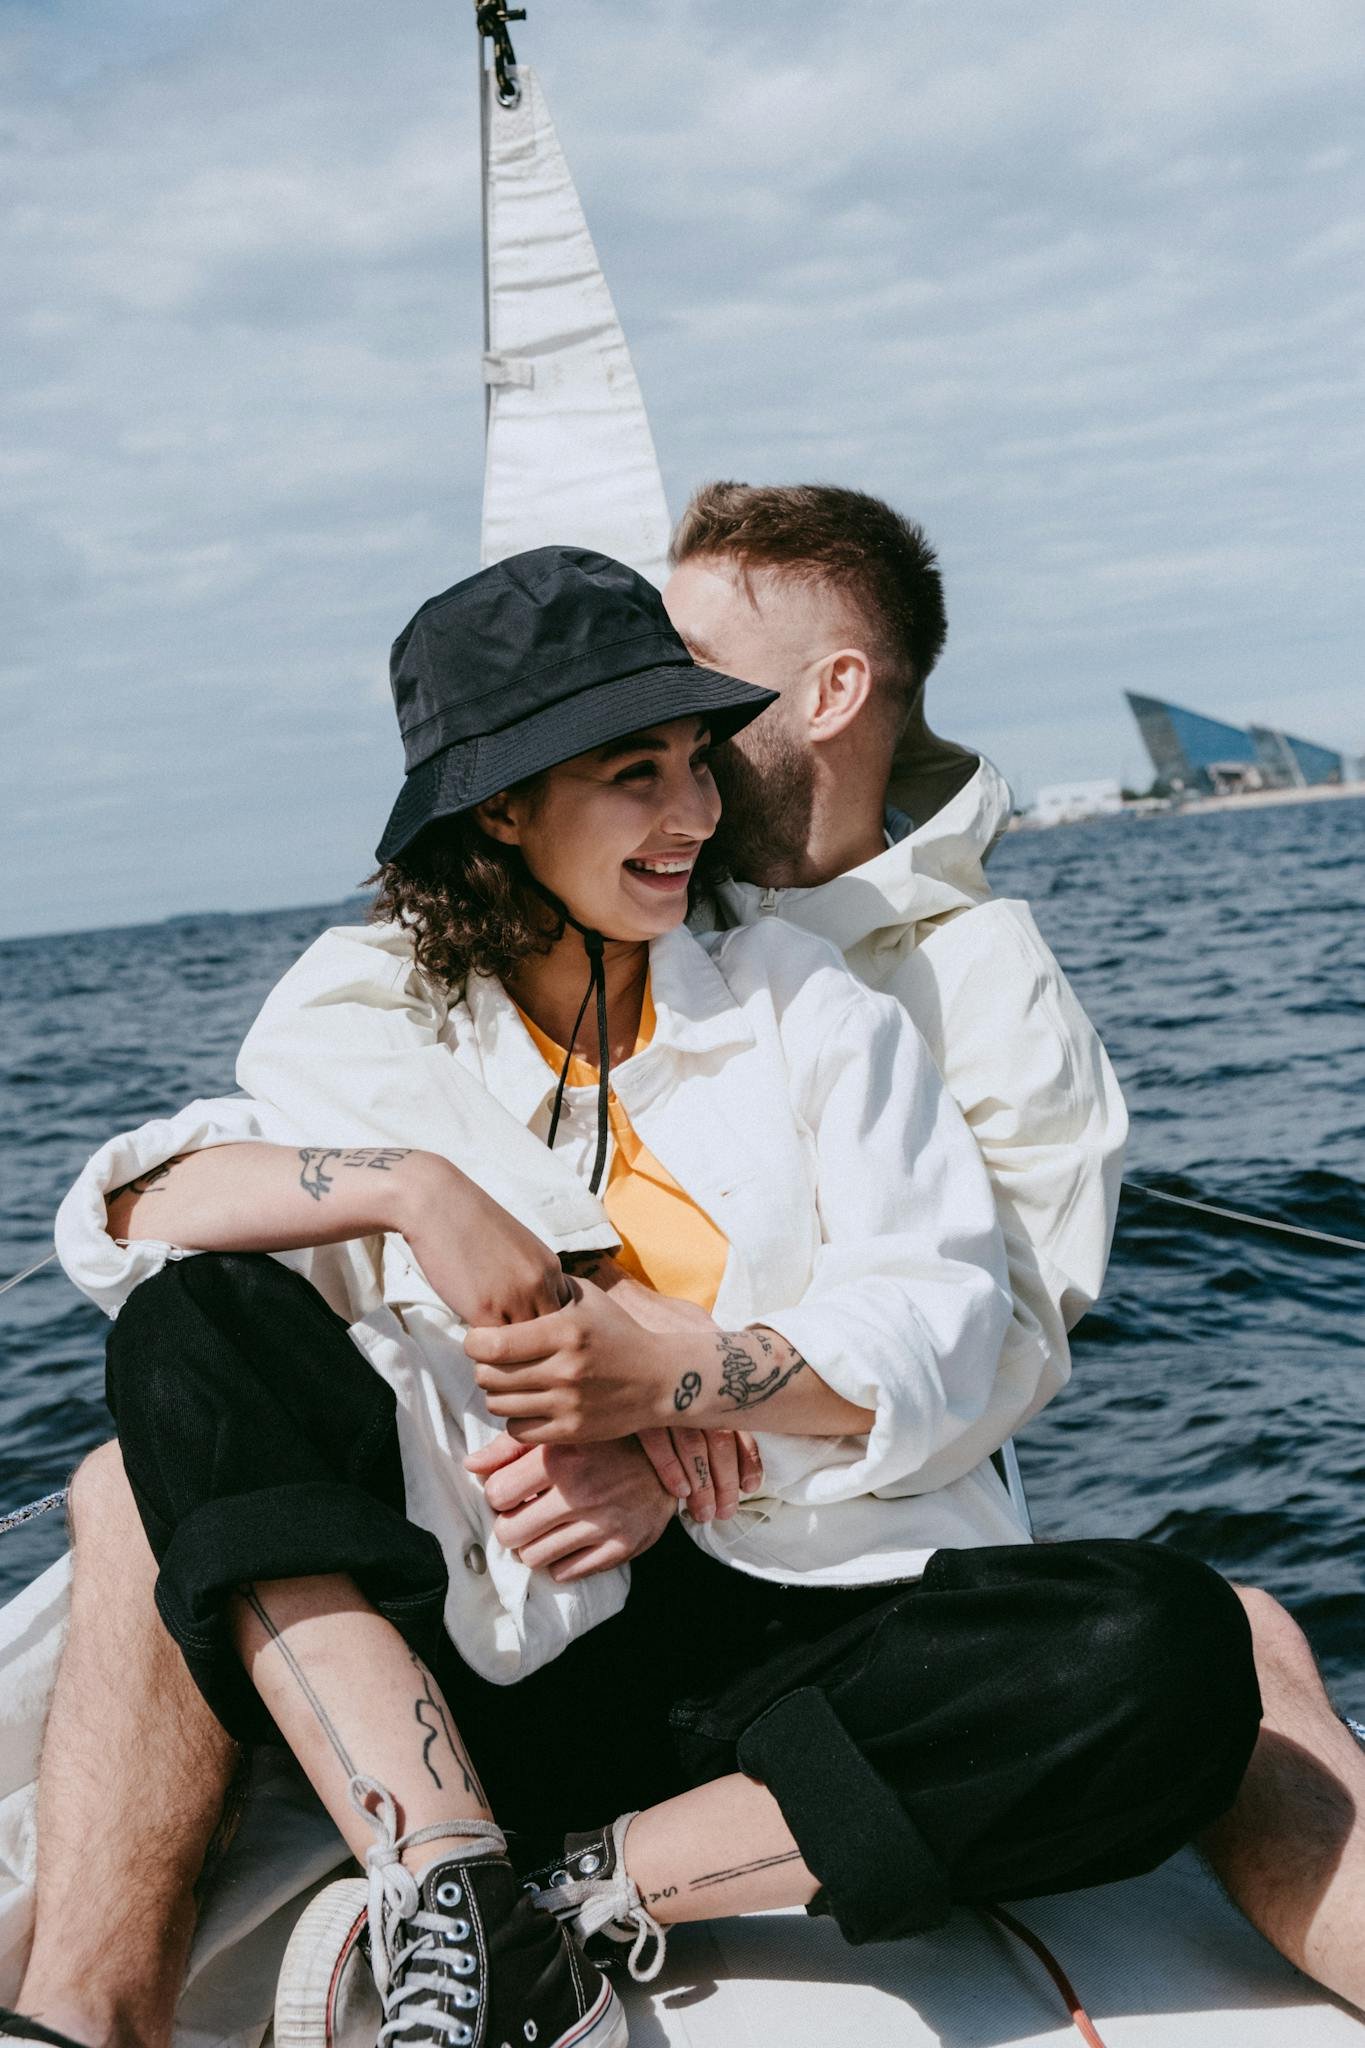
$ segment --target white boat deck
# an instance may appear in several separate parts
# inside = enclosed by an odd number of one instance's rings
[[[1079,2048],[1080,2038],[1042,1964],[1003,1930],[964,1911],[940,1932],[897,1943],[850,1948],[830,1921],[782,1912],[680,1930],[671,1937],[665,1973],[650,1987],[634,1987],[627,1999],[632,2048]],[[1030,1902],[1013,1909],[1050,1947],[1110,2048],[1365,2048],[1365,2023],[1286,1964],[1234,1910],[1188,1851],[1151,1876],[1074,1895]]]

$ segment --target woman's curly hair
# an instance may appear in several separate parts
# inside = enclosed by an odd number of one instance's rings
[[[368,880],[378,888],[369,915],[373,922],[398,922],[412,933],[415,962],[434,982],[457,988],[471,971],[504,978],[528,955],[548,952],[564,931],[564,921],[536,891],[520,849],[491,839],[472,810],[428,824],[396,858],[384,864]],[[518,793],[534,788],[537,777],[517,786]]]

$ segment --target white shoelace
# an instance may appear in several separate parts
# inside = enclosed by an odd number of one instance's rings
[[[614,1875],[608,1880],[596,1875],[571,1877],[568,1863],[562,1873],[567,1881],[537,1893],[537,1902],[560,1919],[572,1923],[584,1941],[597,1933],[619,1945],[631,1944],[626,1966],[635,1982],[651,1982],[662,1970],[666,1951],[666,1931],[649,1911],[625,1866],[624,1847],[626,1832],[638,1813],[632,1811],[619,1816],[608,1831],[614,1850]],[[651,1941],[656,1946],[648,1963],[643,1959]]]
[[[399,2033],[418,2023],[456,2048],[470,2048],[476,2028],[436,2002],[451,2001],[469,2013],[478,2007],[484,1990],[467,1981],[478,1973],[478,1953],[470,1938],[474,1932],[462,1886],[453,1878],[437,1888],[437,1899],[443,1910],[423,1909],[418,1881],[400,1860],[405,1850],[443,1837],[473,1838],[478,1845],[461,1854],[461,1862],[506,1854],[505,1836],[495,1824],[480,1820],[453,1820],[398,1834],[396,1802],[380,1783],[357,1775],[350,1787],[353,1804],[375,1827],[380,1839],[365,1853],[369,1880],[368,1910],[372,1967],[385,2018],[376,2047],[383,2048]]]
[[[627,1963],[628,1972],[635,1981],[645,1983],[652,1981],[662,1969],[666,1953],[666,1931],[641,1901],[619,1918],[604,1925],[599,1931],[611,1941],[621,1944],[631,1943]],[[656,1944],[654,1954],[647,1964],[641,1959],[651,1940]]]

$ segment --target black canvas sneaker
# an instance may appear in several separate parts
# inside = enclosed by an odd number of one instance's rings
[[[626,1871],[623,1852],[626,1830],[637,1815],[630,1811],[602,1830],[567,1835],[558,1853],[520,1869],[522,1884],[534,1904],[570,1926],[584,1945],[596,1935],[619,1945],[631,1945],[626,1965],[632,1978],[645,1983],[657,1976],[665,1960],[666,1932],[644,1904],[638,1889]]]
[[[485,1822],[458,1823],[395,1840],[390,1800],[376,1820],[386,1838],[367,1857],[370,1876],[333,1883],[312,1901],[294,1931],[282,1967],[276,2001],[274,2037],[279,2048],[411,2048],[430,2043],[447,2048],[627,2048],[627,2020],[613,1989],[581,1952],[571,1931],[533,1905],[509,1863],[500,1832]],[[485,1838],[413,1876],[399,1860],[405,1847],[443,1833]]]

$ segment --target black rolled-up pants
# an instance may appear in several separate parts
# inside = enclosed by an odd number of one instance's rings
[[[442,1632],[447,1567],[435,1539],[406,1521],[392,1397],[317,1292],[268,1256],[202,1254],[168,1266],[131,1295],[109,1337],[108,1391],[130,1480],[159,1565],[157,1604],[200,1689],[228,1730],[244,1740],[278,1738],[234,1651],[226,1609],[242,1582],[344,1571],[435,1669],[501,1821],[538,1837],[591,1826],[737,1769],[771,1788],[829,1910],[852,1942],[888,1938],[941,1924],[954,1901],[1008,1900],[1111,1881],[1155,1866],[1233,1801],[1261,1714],[1247,1622],[1232,1589],[1203,1565],[1159,1546],[1115,1540],[938,1551],[916,1583],[816,1590],[755,1580],[704,1555],[676,1525],[634,1565],[626,1608],[515,1686],[479,1679]]]

